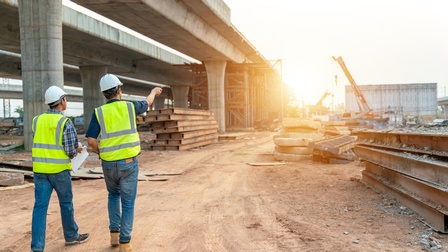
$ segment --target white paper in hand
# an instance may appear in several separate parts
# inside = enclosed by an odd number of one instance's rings
[[[82,152],[77,154],[72,160],[71,158],[72,166],[72,171],[75,173],[83,163],[89,155],[87,151],[87,146],[83,146],[82,148]]]

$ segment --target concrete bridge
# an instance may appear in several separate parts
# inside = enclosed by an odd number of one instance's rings
[[[198,60],[196,62],[163,49],[75,10],[62,5],[62,0],[23,1],[0,0],[0,50],[8,53],[0,54],[0,70],[2,77],[23,79],[25,147],[30,147],[31,139],[29,123],[34,115],[39,114],[46,110],[43,99],[45,89],[51,85],[71,85],[83,88],[84,111],[90,111],[104,103],[98,84],[99,78],[107,72],[121,75],[127,78],[123,89],[127,94],[147,95],[154,85],[164,85],[170,88],[170,92],[163,92],[167,95],[155,103],[157,107],[163,106],[165,98],[172,99],[176,107],[187,107],[213,110],[221,132],[229,128],[251,128],[256,120],[277,117],[283,105],[282,92],[286,87],[282,81],[279,73],[271,65],[238,31],[230,22],[230,9],[221,1],[200,0],[132,1],[74,1],[113,20]]]

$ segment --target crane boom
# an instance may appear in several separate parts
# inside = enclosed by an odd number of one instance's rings
[[[361,91],[355,82],[353,78],[347,68],[343,60],[339,55],[338,59],[333,56],[332,58],[339,63],[339,64],[349,81],[351,85],[354,90],[358,104],[363,114],[372,112],[371,111],[371,110]]]
[[[318,102],[316,103],[315,108],[319,108],[321,107],[323,102],[327,96],[331,94],[332,93],[328,92],[328,89],[322,96]]]

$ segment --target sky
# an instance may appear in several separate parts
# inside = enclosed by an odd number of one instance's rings
[[[364,1],[354,0],[315,0],[311,1],[297,0],[223,0],[231,8],[231,22],[260,53],[268,60],[282,60],[282,75],[284,80],[295,92],[297,98],[314,105],[327,90],[334,94],[335,103],[344,102],[345,85],[351,85],[333,57],[341,56],[357,85],[370,84],[438,83],[438,97],[447,96],[448,76],[448,19],[446,1],[442,0],[437,1],[433,0],[419,1],[387,0]],[[335,75],[339,76],[336,84]]]

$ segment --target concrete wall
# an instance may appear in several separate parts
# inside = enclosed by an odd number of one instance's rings
[[[402,112],[405,116],[409,115],[418,116],[436,116],[437,112],[437,83],[419,83],[415,84],[393,84],[371,85],[359,85],[359,88],[362,92],[369,106],[374,112],[379,114],[390,110],[398,113]],[[352,86],[345,86],[345,94],[346,110],[349,111],[355,112],[359,111],[354,92]]]

